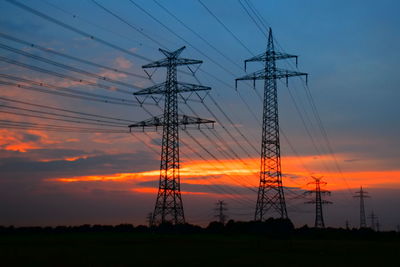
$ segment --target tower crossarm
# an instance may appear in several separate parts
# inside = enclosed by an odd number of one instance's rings
[[[152,127],[150,128],[157,127],[166,126],[167,124],[164,119],[163,115],[159,115],[149,119],[132,124],[127,127],[132,128],[147,128]],[[201,118],[184,115],[179,115],[178,118],[178,125],[192,125],[209,124],[213,124],[216,122],[213,120],[203,119]]]
[[[185,48],[185,46],[184,46],[179,49],[175,51],[168,51],[160,48],[159,51],[163,53],[166,57],[166,58],[152,62],[142,66],[142,68],[146,69],[147,68],[169,67],[172,65],[176,66],[183,65],[201,64],[204,61],[200,60],[191,59],[183,58],[178,57]]]
[[[169,67],[171,64],[171,60],[167,58],[168,59],[163,59],[156,61],[150,63],[142,66],[142,68],[152,68],[165,67]],[[174,65],[178,66],[183,65],[187,65],[200,64],[204,61],[191,59],[181,58],[179,58],[174,60]]]
[[[259,80],[263,80],[280,79],[284,78],[288,79],[289,77],[300,76],[306,76],[306,80],[308,76],[308,73],[306,73],[277,68],[273,68],[272,70],[265,70],[265,69],[257,71],[239,78],[235,79],[236,86],[237,88],[237,81],[244,80],[254,80],[252,81]]]
[[[297,76],[307,76],[308,74],[306,73],[277,68],[275,68],[271,71],[260,70],[249,74],[239,78],[235,79],[236,81],[241,80],[256,80],[275,79],[279,79],[292,77]]]
[[[296,62],[296,66],[297,66],[298,58],[298,56],[285,53],[278,52],[274,51],[267,51],[267,52],[257,55],[244,61],[244,66],[246,71],[248,61],[249,62],[265,62],[277,60],[287,59],[291,58],[295,58]]]
[[[176,92],[179,93],[185,92],[200,91],[211,90],[211,87],[193,84],[189,83],[181,82],[174,82],[176,86]],[[161,83],[141,90],[133,93],[133,95],[140,95],[161,94],[165,94],[166,92],[166,82]]]

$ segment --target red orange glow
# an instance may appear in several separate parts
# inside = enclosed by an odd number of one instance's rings
[[[186,184],[203,185],[217,184],[221,185],[238,186],[258,186],[258,159],[253,158],[240,161],[230,160],[214,162],[206,161],[193,161],[182,164],[180,171],[182,182]],[[393,185],[400,186],[399,178],[400,176],[400,171],[360,172],[352,171],[354,172],[343,172],[342,176],[335,173],[323,172],[316,174],[324,176],[324,180],[328,182],[327,188],[330,190],[341,190],[351,188],[357,188],[361,185],[368,187],[383,187],[386,185]],[[149,171],[132,173],[120,173],[109,175],[84,176],[64,178],[59,178],[49,179],[48,181],[67,183],[100,181],[105,182],[130,182],[137,184],[142,182],[158,180],[159,176],[159,170],[153,170]],[[286,157],[283,159],[285,168],[283,174],[283,181],[285,186],[306,189],[308,188],[307,183],[312,180],[310,178],[311,173],[306,172],[298,163],[300,159],[292,157]],[[139,186],[131,190],[140,193],[156,193],[158,188],[141,187]],[[310,156],[301,158],[302,164],[308,164],[316,161],[315,157]],[[196,194],[196,192],[185,192]]]

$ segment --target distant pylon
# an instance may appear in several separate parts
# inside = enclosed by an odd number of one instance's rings
[[[348,219],[347,221],[346,219],[345,224],[346,230],[349,230],[350,228]]]
[[[360,198],[360,228],[365,228],[367,227],[366,223],[366,219],[364,203],[364,198],[369,198],[368,194],[367,192],[363,190],[362,185],[360,188],[360,191],[355,192],[356,194],[356,195],[352,197],[359,198]]]
[[[130,129],[134,128],[159,127],[163,127],[161,159],[159,186],[157,198],[153,214],[153,223],[158,224],[168,222],[176,224],[185,223],[185,219],[180,187],[180,177],[179,170],[180,166],[179,155],[179,126],[184,125],[195,124],[214,123],[214,121],[191,117],[184,115],[178,115],[178,93],[189,92],[204,90],[209,90],[212,88],[204,86],[191,84],[177,81],[177,66],[197,64],[202,64],[200,60],[182,58],[178,57],[185,48],[185,46],[173,52],[167,51],[163,49],[158,49],[167,57],[142,66],[143,69],[152,68],[167,67],[167,73],[166,81],[134,93],[135,96],[158,94],[164,95],[164,114],[153,118],[130,125]]]
[[[321,190],[321,185],[326,185],[327,183],[323,181],[321,181],[323,177],[311,177],[315,180],[314,181],[307,184],[315,184],[315,188],[314,190],[306,191],[305,194],[315,194],[315,199],[310,201],[304,202],[307,204],[315,204],[316,211],[315,222],[315,228],[324,228],[325,226],[323,216],[322,205],[325,204],[332,204],[332,202],[324,200],[322,200],[322,195],[326,194],[330,195],[330,191],[325,190]]]
[[[274,42],[271,28],[269,28],[269,32],[267,48],[265,52],[249,59],[245,60],[245,69],[248,62],[255,62],[260,61],[265,63],[264,69],[258,71],[244,76],[235,80],[237,87],[237,81],[242,80],[252,80],[255,87],[255,80],[264,80],[263,120],[262,127],[261,154],[260,181],[255,212],[255,221],[267,220],[267,216],[272,217],[268,213],[271,209],[278,214],[280,218],[288,218],[282,182],[280,148],[279,129],[278,110],[277,87],[277,80],[285,78],[287,83],[289,77],[306,75],[308,74],[276,68],[276,61],[282,59],[295,58],[297,63],[297,56],[274,51]]]
[[[372,211],[370,215],[367,217],[371,220],[371,224],[370,227],[372,230],[376,230],[376,221],[378,217],[377,217],[373,211]]]
[[[148,222],[148,226],[151,227],[154,225],[153,220],[153,213],[152,212],[148,213],[148,214],[146,218],[147,222]]]
[[[225,213],[225,211],[227,211],[226,205],[228,205],[223,201],[219,200],[216,204],[217,207],[215,209],[217,213],[215,216],[221,224],[225,224],[226,220],[228,217]]]

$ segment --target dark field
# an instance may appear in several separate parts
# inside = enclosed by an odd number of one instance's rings
[[[294,236],[284,239],[268,238],[262,235],[196,233],[190,234],[121,233],[111,232],[89,233],[6,233],[0,234],[0,248],[1,266],[278,266],[400,266],[400,243],[398,238],[358,238],[349,239],[337,238],[321,239],[313,237],[312,239],[301,236]]]

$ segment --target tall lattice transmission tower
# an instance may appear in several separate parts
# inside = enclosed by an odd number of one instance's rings
[[[152,223],[157,224],[168,222],[175,224],[185,223],[184,211],[183,206],[180,187],[180,175],[179,170],[180,166],[179,155],[179,127],[194,124],[200,125],[206,123],[214,123],[214,121],[178,114],[178,97],[180,93],[212,89],[209,87],[182,82],[177,82],[177,66],[190,65],[203,63],[199,60],[189,59],[179,57],[185,46],[172,52],[161,49],[158,50],[166,56],[166,58],[142,66],[143,69],[165,67],[167,70],[166,81],[134,93],[137,96],[147,96],[157,94],[164,95],[164,114],[150,119],[133,124],[128,127],[133,128],[148,128],[163,127],[159,187],[156,202],[153,214]]]
[[[284,59],[295,58],[297,63],[297,56],[283,53],[275,51],[272,30],[270,27],[269,32],[267,48],[265,52],[244,61],[245,63],[245,69],[248,62],[265,62],[264,69],[255,72],[236,79],[236,87],[239,80],[253,80],[254,87],[256,80],[264,80],[264,92],[263,107],[262,130],[260,180],[255,215],[255,221],[261,221],[267,219],[267,214],[271,209],[278,214],[280,218],[287,218],[287,212],[282,182],[280,149],[277,90],[277,80],[285,78],[287,83],[288,77],[308,75],[304,73],[282,69],[276,67],[276,61]]]
[[[322,177],[311,177],[315,180],[314,181],[307,184],[312,184],[316,185],[314,190],[306,191],[305,194],[315,194],[315,199],[310,201],[304,202],[307,204],[315,204],[316,211],[315,219],[315,223],[314,227],[317,228],[324,228],[325,226],[323,216],[322,204],[332,204],[332,202],[328,201],[322,199],[322,195],[326,195],[324,194],[330,195],[330,191],[324,190],[321,189],[321,185],[326,185],[327,183],[323,181],[322,182]]]
[[[361,185],[360,189],[361,190],[356,192],[355,191],[356,195],[352,197],[359,198],[360,198],[360,228],[366,228],[367,226],[366,222],[366,218],[364,202],[364,198],[369,198],[370,196],[366,195],[369,193],[365,191],[364,191]]]
[[[226,221],[228,217],[225,213],[228,210],[226,206],[227,204],[223,201],[219,200],[216,204],[215,212],[216,210],[217,214],[215,216],[218,220],[219,223],[224,224],[225,224]]]

